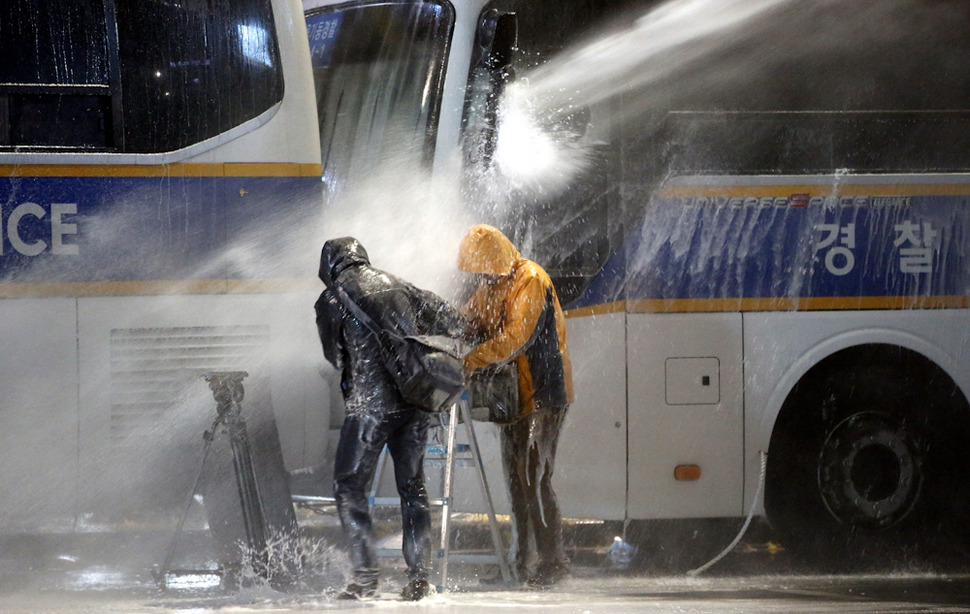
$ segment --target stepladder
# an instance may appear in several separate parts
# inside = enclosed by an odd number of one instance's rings
[[[440,593],[448,590],[449,563],[461,563],[498,566],[502,580],[507,584],[513,580],[507,563],[493,498],[482,459],[482,455],[467,399],[463,398],[449,409],[447,422],[444,426],[443,441],[432,441],[427,444],[425,456],[425,466],[436,466],[441,468],[440,497],[429,497],[429,506],[441,509],[437,548],[433,550],[435,581],[436,588]],[[478,483],[487,519],[492,552],[454,550],[452,545],[455,481],[458,468],[472,469]],[[381,478],[388,454],[386,447],[381,454],[370,491],[369,502],[371,506],[398,505],[401,500],[397,497],[378,497]],[[458,432],[459,424],[464,427],[467,443],[458,443]],[[401,551],[383,550],[378,553],[385,556],[399,556]]]

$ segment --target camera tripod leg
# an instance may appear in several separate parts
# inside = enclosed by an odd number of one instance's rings
[[[269,577],[266,525],[255,468],[245,423],[238,414],[230,425],[230,443],[237,486],[241,504],[247,540],[253,558],[252,563],[257,574],[263,577]]]
[[[193,485],[189,492],[174,534],[171,541],[161,568],[156,571],[155,579],[160,588],[165,589],[167,585],[167,576],[174,556],[178,540],[182,532],[193,499],[197,493],[199,483],[201,479],[217,426],[221,420],[221,415],[215,421],[209,431],[205,432],[203,436],[205,441],[202,457],[199,466]]]

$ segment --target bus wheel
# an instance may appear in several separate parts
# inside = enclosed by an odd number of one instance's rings
[[[960,451],[968,434],[966,404],[950,379],[926,360],[900,363],[898,351],[892,361],[865,362],[858,354],[850,361],[805,375],[781,410],[770,442],[765,490],[765,510],[779,540],[798,558],[820,562],[869,567],[922,560],[934,556],[942,539],[950,546],[966,543],[968,535],[958,512],[970,499],[970,463]]]
[[[904,520],[918,502],[923,478],[923,445],[899,417],[888,414],[864,411],[850,415],[832,428],[827,434],[817,463],[819,492],[828,511],[841,524],[873,531],[891,528]]]

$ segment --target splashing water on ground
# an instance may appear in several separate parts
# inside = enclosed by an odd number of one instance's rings
[[[331,595],[345,584],[350,574],[351,564],[346,553],[321,538],[303,534],[278,533],[268,540],[265,549],[257,551],[245,544],[239,544],[243,553],[242,560],[246,562],[239,575],[242,586],[278,586],[289,592],[322,594]]]

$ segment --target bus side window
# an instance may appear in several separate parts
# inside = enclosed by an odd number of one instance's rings
[[[101,0],[11,0],[0,4],[0,54],[5,60],[0,68],[0,146],[38,146],[90,148],[103,149],[111,144],[111,90],[109,77],[111,60],[107,44],[107,13]]]
[[[5,0],[0,3],[0,125],[0,149],[26,148],[37,151],[67,150],[150,153],[175,151],[203,142],[259,116],[282,100],[283,84],[270,0],[238,0],[218,2],[203,0],[121,2],[117,0]]]

